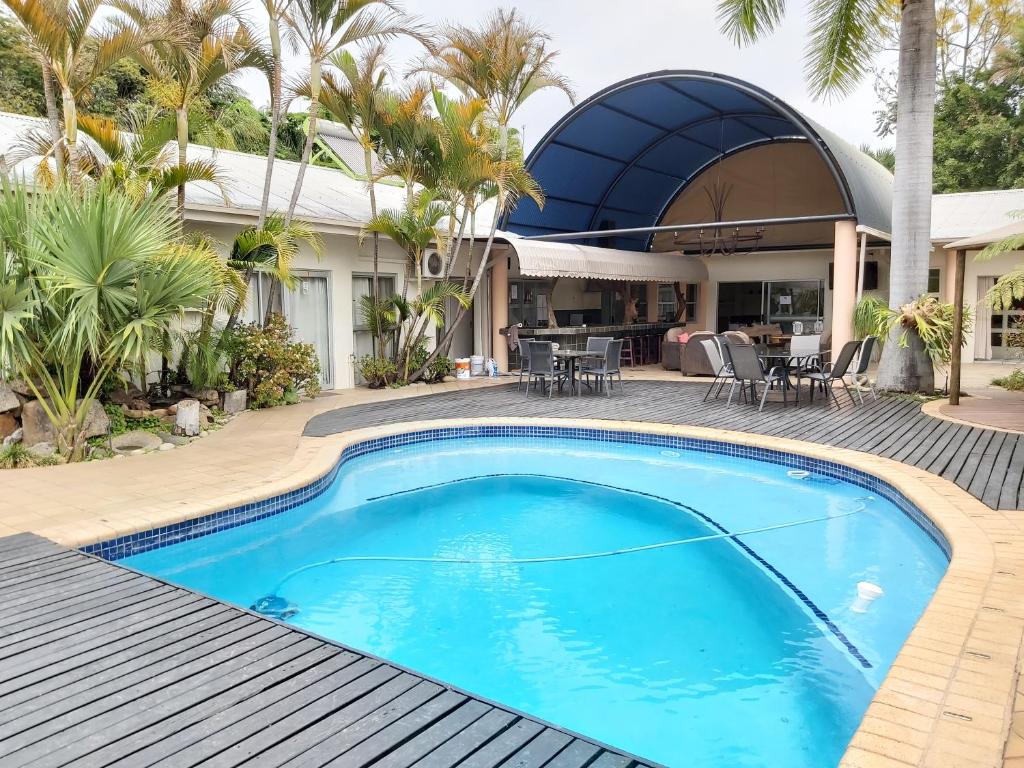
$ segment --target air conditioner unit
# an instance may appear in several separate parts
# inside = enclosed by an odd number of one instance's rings
[[[424,252],[422,264],[423,277],[436,279],[444,276],[445,268],[445,259],[443,254],[439,251],[435,249],[428,249]]]

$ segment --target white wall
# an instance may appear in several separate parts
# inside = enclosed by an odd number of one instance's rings
[[[335,388],[346,388],[354,386],[353,347],[354,343],[352,278],[354,274],[372,274],[372,241],[368,239],[360,245],[354,235],[328,233],[322,235],[325,247],[322,259],[318,260],[308,246],[303,245],[294,264],[295,269],[327,272],[330,292],[333,378]],[[387,239],[380,239],[379,274],[395,276],[396,290],[401,291],[404,279],[406,259],[404,252]],[[243,228],[237,225],[197,222],[190,224],[190,228],[207,233],[218,241],[222,254],[228,255],[234,236]]]

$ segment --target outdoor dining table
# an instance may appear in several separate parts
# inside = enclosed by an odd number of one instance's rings
[[[765,368],[769,370],[774,367],[783,367],[787,373],[793,372],[796,377],[795,387],[790,383],[788,374],[784,380],[783,386],[787,388],[795,388],[796,399],[799,403],[800,383],[803,372],[811,369],[808,364],[811,359],[817,359],[823,366],[830,356],[829,350],[803,355],[793,355],[786,351],[769,351],[758,352],[758,356]]]
[[[570,386],[570,392],[573,394],[580,394],[578,375],[578,361],[584,358],[593,358],[601,356],[592,351],[564,349],[559,349],[552,352],[555,358],[563,361],[568,365]]]

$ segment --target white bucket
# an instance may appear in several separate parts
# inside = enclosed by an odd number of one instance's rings
[[[455,362],[456,377],[459,379],[466,379],[470,378],[470,373],[471,363],[470,358],[457,358]]]
[[[470,371],[472,376],[483,376],[485,372],[484,369],[484,357],[481,355],[474,355],[470,357]]]

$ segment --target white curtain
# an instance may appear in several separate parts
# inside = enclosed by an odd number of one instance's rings
[[[295,328],[296,334],[301,341],[312,344],[317,352],[321,367],[320,380],[323,388],[331,388],[333,381],[333,374],[331,362],[330,336],[328,304],[328,279],[324,276],[302,276],[290,292],[289,301],[289,322]]]
[[[986,297],[988,291],[995,285],[996,277],[978,277],[977,296],[974,340],[975,344],[975,359],[984,360],[992,359],[991,333],[992,329],[992,309]]]

